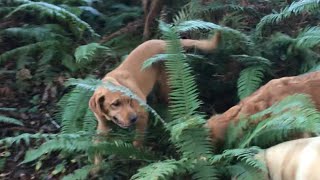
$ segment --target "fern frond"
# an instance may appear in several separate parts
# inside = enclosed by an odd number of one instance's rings
[[[195,83],[195,78],[192,74],[191,67],[187,66],[185,57],[183,54],[183,50],[180,43],[177,32],[173,31],[170,26],[163,24],[165,23],[160,23],[160,27],[166,39],[170,39],[167,42],[167,47],[166,54],[175,54],[175,56],[168,57],[167,61],[165,61],[165,65],[167,69],[169,76],[169,84],[171,88],[170,98],[172,102],[170,106],[171,108],[171,113],[175,119],[179,119],[182,117],[186,117],[194,115],[199,107],[201,103],[198,99],[198,94]]]
[[[89,32],[90,36],[94,37],[98,36],[89,24],[85,22],[79,18],[75,15],[64,9],[49,3],[41,2],[29,2],[29,3],[18,6],[14,11],[7,15],[7,18],[17,16],[23,12],[23,13],[27,13],[31,11],[36,11],[40,14],[39,18],[40,17],[44,16],[49,18],[54,19],[63,25],[67,25],[68,27],[75,36],[80,39],[85,31]]]
[[[262,171],[256,168],[249,165],[248,164],[247,162],[240,162],[234,165],[228,166],[227,167],[228,171],[232,178],[233,178],[241,180],[251,180],[262,179],[266,179],[266,178],[268,174],[266,171]]]
[[[295,135],[300,134],[307,133],[318,134],[319,132],[320,122],[319,117],[320,119],[320,113],[316,109],[304,108],[294,108],[296,109],[291,109],[281,114],[274,115],[265,123],[261,122],[252,133],[252,136],[246,137],[248,141],[243,141],[242,147],[252,142],[249,141],[251,138],[253,143],[261,146],[269,145],[276,142],[281,142]],[[263,139],[263,141],[259,141],[259,139]]]
[[[165,61],[163,60],[168,59],[168,56],[173,56],[175,55],[167,54],[158,54],[150,58],[145,61],[144,62],[141,69],[142,69],[142,70],[147,68],[151,66],[151,65],[160,61]]]
[[[210,22],[206,22],[201,20],[188,20],[190,21],[185,21],[178,24],[174,27],[180,32],[184,32],[196,30],[203,30],[222,29],[222,27],[216,24]]]
[[[111,50],[108,48],[97,43],[92,43],[88,44],[77,47],[74,54],[76,61],[77,62],[79,63],[84,61],[89,62],[93,60],[94,60],[98,53],[99,54],[105,54],[110,52]]]
[[[190,8],[188,6],[184,6],[186,7],[181,8],[178,12],[173,18],[173,24],[177,24],[176,25],[181,23],[182,22],[187,21],[192,19],[192,15],[190,11]]]
[[[288,138],[303,132],[314,133],[319,133],[320,114],[317,110],[311,99],[307,96],[302,94],[298,94],[296,95],[288,96],[288,97],[270,107],[265,110],[255,114],[251,116],[245,120],[239,120],[244,123],[239,123],[240,128],[229,128],[227,135],[231,131],[235,131],[233,136],[231,136],[234,140],[227,140],[234,142],[228,144],[235,144],[236,147],[240,147],[242,148],[247,147],[252,144],[260,145],[264,145],[269,144],[272,142],[280,142]],[[246,135],[239,140],[235,135],[241,133]],[[241,132],[245,129],[245,133]]]
[[[169,84],[171,89],[170,98],[170,111],[173,121],[167,124],[166,128],[171,132],[171,136],[170,140],[178,147],[178,151],[182,154],[182,157],[194,160],[197,162],[192,171],[192,172],[197,179],[210,179],[216,177],[215,169],[208,164],[208,162],[201,160],[212,154],[212,146],[208,135],[208,131],[203,127],[205,121],[203,116],[199,115],[198,110],[201,103],[198,99],[198,91],[195,82],[195,78],[192,74],[192,69],[188,66],[180,40],[176,27],[167,25],[160,21],[160,28],[166,40],[166,54],[173,54],[176,56],[169,56],[165,62],[165,66],[168,74]]]
[[[31,140],[37,140],[35,141],[42,140],[49,140],[59,138],[79,138],[82,136],[89,135],[91,134],[87,134],[80,132],[77,134],[44,134],[40,133],[32,134],[25,133],[14,137],[7,137],[0,140],[0,144],[2,145],[11,146],[14,144],[18,144],[22,142],[26,143],[28,146]]]
[[[234,58],[238,61],[242,63],[247,66],[258,65],[271,66],[272,64],[270,60],[260,56],[256,56],[242,55],[232,55],[230,56]]]
[[[243,10],[248,9],[250,8],[246,8],[242,6],[235,4],[227,4],[219,2],[213,2],[203,7],[202,12],[202,13],[211,12],[215,12],[220,10],[224,10],[229,12],[236,11],[245,11]],[[251,7],[250,9],[252,9]]]
[[[15,125],[23,126],[23,123],[21,121],[14,118],[9,117],[1,115],[0,116],[0,123],[14,124]]]
[[[24,56],[30,53],[36,52],[37,51],[41,51],[50,48],[50,47],[59,46],[59,41],[54,41],[49,40],[51,41],[43,41],[19,47],[12,50],[7,51],[4,53],[0,55],[0,64],[13,59],[17,59],[17,57]]]
[[[22,163],[27,163],[33,161],[37,159],[45,154],[50,153],[54,151],[62,151],[75,153],[76,152],[84,152],[88,151],[89,147],[92,146],[93,142],[91,138],[93,137],[91,136],[87,136],[79,135],[75,133],[76,134],[66,134],[66,136],[56,136],[51,140],[47,141],[39,147],[36,149],[32,149],[27,151],[25,155],[25,157]]]
[[[85,114],[83,118],[83,131],[92,133],[96,132],[97,122],[96,118],[92,111],[89,109],[87,109]]]
[[[176,160],[172,159],[168,160],[157,162],[150,164],[147,166],[139,169],[137,174],[134,175],[130,178],[133,180],[152,180],[165,179],[169,179],[170,177],[174,177],[175,174],[179,175],[178,174],[184,171],[184,160],[176,161],[178,160]]]
[[[92,78],[80,79],[70,78],[65,84],[65,86],[75,86],[82,89],[90,91],[94,91],[98,86],[102,84],[101,80],[94,79]]]
[[[320,27],[316,26],[315,27],[305,28],[298,36],[295,40],[295,42],[294,46],[297,48],[313,48],[317,46],[319,46],[320,42],[320,34],[319,36],[320,31]]]
[[[74,172],[63,177],[62,180],[83,180],[87,179],[87,177],[94,166],[95,165],[86,165],[81,168],[74,171]]]
[[[137,149],[138,148],[134,147],[132,143],[127,143],[121,140],[111,140],[107,141],[101,142],[91,147],[90,148],[88,152],[89,156],[92,155],[92,156],[98,153],[102,155],[112,155],[114,154],[119,156],[123,158],[134,159],[136,159],[144,161],[148,161],[157,160],[158,158],[151,152],[145,148],[141,148]]]
[[[44,24],[46,25],[38,26],[18,27],[16,27],[8,28],[2,31],[3,35],[6,36],[14,37],[18,37],[24,40],[29,39],[31,40],[34,39],[39,42],[39,41],[56,40],[65,41],[69,41],[69,39],[65,36],[62,35],[66,33],[64,31],[59,25],[51,24]]]
[[[61,117],[62,129],[62,133],[75,133],[79,131],[82,131],[84,127],[83,121],[83,117],[90,111],[88,108],[88,104],[89,100],[93,93],[89,91],[81,89],[77,87],[76,88],[72,90],[72,93],[71,91],[68,100],[67,98],[66,104],[59,104],[63,106],[61,106],[62,112]]]
[[[264,77],[264,73],[266,70],[267,69],[262,66],[251,66],[241,71],[240,76],[238,80],[238,95],[240,99],[244,99],[246,97],[250,95],[257,90],[260,86]]]
[[[8,108],[2,107],[1,106],[0,111],[16,111],[16,108]]]
[[[319,0],[300,0],[302,1],[297,1],[286,7],[278,13],[271,14],[266,16],[261,19],[256,28],[256,29],[259,35],[262,31],[265,26],[271,24],[277,24],[295,15],[297,15],[301,14],[305,12],[310,13],[317,13],[320,7],[320,3]]]

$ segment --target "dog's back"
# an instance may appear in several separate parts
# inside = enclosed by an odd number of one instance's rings
[[[225,133],[228,127],[231,122],[237,122],[241,116],[249,116],[266,109],[271,106],[275,103],[280,101],[286,97],[298,93],[302,93],[310,95],[318,110],[320,110],[320,97],[318,94],[320,91],[320,72],[314,72],[303,75],[290,77],[285,77],[278,79],[272,80],[263,86],[254,93],[248,97],[239,102],[239,104],[232,107],[224,113],[220,115],[213,116],[209,119],[207,123],[207,127],[211,130],[212,139],[216,142],[223,141]]]
[[[268,179],[277,180],[319,180],[320,178],[320,141],[320,137],[316,137],[312,138],[308,138],[295,140],[282,143],[267,149],[264,153],[259,154],[257,157],[266,163],[268,170]]]

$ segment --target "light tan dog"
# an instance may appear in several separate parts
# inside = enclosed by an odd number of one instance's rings
[[[239,104],[232,107],[228,110],[222,114],[213,116],[209,119],[206,125],[211,131],[211,135],[214,142],[223,142],[226,131],[228,127],[231,122],[237,122],[241,116],[245,117],[246,116],[252,115],[269,107],[283,99],[289,95],[292,95],[296,93],[300,93],[309,94],[314,102],[318,110],[320,110],[320,96],[318,95],[320,91],[320,72],[312,72],[304,75],[289,77],[285,77],[278,79],[272,80],[263,86],[254,93],[248,97],[239,102]]]
[[[141,69],[144,62],[155,55],[165,52],[166,44],[165,40],[151,40],[145,42],[132,51],[123,62],[122,64],[112,71],[107,74],[102,80],[104,82],[110,82],[116,85],[123,86],[129,89],[138,96],[144,102],[157,81],[159,81],[160,87],[160,91],[167,97],[169,90],[166,81],[166,73],[161,63],[155,64],[148,68],[143,70]],[[134,146],[140,146],[142,142],[145,129],[146,129],[148,120],[148,113],[139,105],[138,101],[120,92],[113,92],[104,87],[98,87],[95,91],[89,102],[89,106],[94,113],[98,121],[97,131],[103,134],[107,134],[110,129],[107,125],[107,121],[111,121],[123,128],[127,128],[134,124],[136,125],[136,131],[138,139],[134,141]],[[220,37],[220,32],[217,32],[211,40],[197,40],[185,39],[181,40],[181,44],[185,49],[192,48],[196,48],[203,51],[210,51],[216,48]],[[96,162],[100,161],[96,157]]]
[[[316,137],[312,138],[308,138],[289,141],[274,146],[267,149],[263,152],[258,154],[256,157],[266,163],[268,171],[268,176],[264,179],[277,180],[319,180],[320,178],[319,168],[320,156],[320,137]]]

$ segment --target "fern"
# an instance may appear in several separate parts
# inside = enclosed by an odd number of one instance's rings
[[[64,103],[60,104],[63,109],[61,116],[62,128],[62,132],[65,133],[74,133],[83,130],[83,124],[84,126],[82,119],[90,110],[88,108],[88,102],[91,96],[92,96],[92,92],[85,90],[77,88],[75,88],[70,94],[65,105]],[[83,103],[78,103],[81,102]]]
[[[267,67],[272,65],[271,61],[263,57],[259,56],[240,55],[231,55],[231,57],[235,58],[237,60],[247,66],[260,65],[266,66]]]
[[[248,148],[244,149],[228,149],[226,150],[221,154],[210,157],[208,160],[211,164],[212,165],[218,167],[223,167],[225,171],[226,169],[228,176],[229,174],[232,178],[249,179],[254,179],[258,177],[264,176],[267,172],[267,168],[265,164],[257,159],[256,156],[259,153],[263,151],[263,150],[258,147],[253,146],[253,147]],[[222,171],[221,168],[220,171]]]
[[[0,140],[0,144],[2,145],[11,146],[14,144],[18,144],[23,142],[29,145],[31,140],[38,140],[36,141],[43,140],[49,140],[59,138],[70,138],[68,139],[75,138],[79,138],[82,136],[86,135],[85,133],[71,134],[58,134],[60,135],[54,134],[44,134],[40,133],[32,134],[25,133],[14,137],[7,137]]]
[[[91,27],[90,25],[83,21],[73,14],[66,10],[57,6],[48,3],[42,2],[30,2],[19,6],[13,11],[9,14],[8,13],[7,18],[18,16],[21,12],[27,13],[31,10],[36,11],[40,13],[39,17],[43,16],[51,18],[55,20],[63,25],[64,24],[68,26],[68,27],[75,36],[79,39],[83,36],[84,32],[89,32],[90,37],[94,37],[98,36],[95,32]]]
[[[255,168],[247,164],[249,163],[246,162],[240,162],[234,165],[228,166],[227,167],[228,171],[233,179],[234,178],[241,180],[249,180],[264,179],[267,177],[268,173]]]
[[[320,114],[311,100],[308,96],[300,94],[289,96],[288,97],[266,109],[245,119],[240,120],[239,123],[232,127],[228,130],[227,143],[226,147],[230,148],[235,147],[245,148],[253,144],[262,146],[269,145],[276,142],[280,142],[300,133],[306,132],[311,133],[318,133],[319,125]],[[239,141],[239,134],[246,134],[242,137]]]
[[[55,40],[65,41],[69,39],[62,35],[66,34],[64,30],[58,25],[52,24],[45,24],[41,26],[38,26],[17,27],[8,28],[2,31],[3,35],[5,36],[14,37],[18,37],[24,40],[34,40],[38,41]]]
[[[8,117],[1,115],[0,116],[0,123],[14,124],[15,125],[23,126],[23,123],[21,121],[14,118]]]
[[[295,42],[294,46],[297,48],[313,48],[317,46],[319,46],[320,42],[320,37],[319,35],[320,31],[320,27],[316,26],[315,27],[305,28],[298,36],[295,40]]]
[[[152,180],[163,179],[167,179],[171,177],[174,177],[174,174],[178,172],[183,172],[184,170],[185,162],[182,160],[178,161],[173,159],[169,159],[171,160],[168,160],[157,162],[150,164],[147,166],[139,169],[138,172],[138,173],[131,177],[131,179],[136,180]]]
[[[244,99],[246,97],[250,95],[257,90],[260,86],[262,82],[264,75],[265,68],[264,68],[261,66],[251,66],[241,71],[240,76],[238,80],[238,95],[240,99]]]
[[[158,159],[156,156],[145,148],[142,148],[138,149],[131,144],[133,143],[127,143],[121,140],[108,140],[110,141],[102,142],[98,143],[98,144],[91,147],[90,148],[88,152],[89,155],[93,155],[97,153],[101,154],[102,155],[112,155],[114,154],[119,156],[123,158],[131,159],[135,159],[141,161],[147,161],[147,162]]]
[[[12,50],[7,51],[4,53],[0,55],[0,63],[3,63],[7,61],[13,59],[17,59],[15,58],[25,56],[27,55],[38,51],[42,51],[49,48],[49,47],[58,46],[59,42],[57,41],[53,41],[49,40],[51,41],[43,41],[19,47]]]
[[[66,152],[73,152],[71,153],[78,152],[83,152],[88,151],[89,148],[92,144],[91,136],[86,136],[88,137],[82,136],[77,136],[77,133],[76,136],[63,136],[61,137],[57,136],[57,138],[50,140],[46,142],[36,149],[32,149],[27,151],[25,155],[24,161],[21,163],[27,163],[35,160],[45,154],[50,153],[54,151],[58,151],[62,150]]]
[[[163,23],[160,23],[160,28],[162,31],[167,42],[167,48],[166,53],[171,54],[175,54],[175,56],[168,57],[167,61],[164,62],[169,76],[169,84],[171,88],[170,98],[171,102],[169,110],[174,120],[166,126],[172,134],[171,139],[182,153],[182,157],[186,158],[197,159],[203,156],[210,155],[212,148],[210,140],[208,138],[208,132],[204,129],[199,128],[205,123],[205,121],[202,116],[198,115],[198,109],[201,103],[198,99],[198,94],[194,77],[191,69],[186,62],[177,32],[175,27],[171,27]],[[203,163],[200,169],[211,173],[205,175],[201,178],[215,177],[215,173],[211,167],[207,166],[206,162],[199,161]],[[196,175],[199,168],[193,169]],[[180,126],[178,125],[182,122],[184,125]],[[181,135],[175,137],[176,133]]]
[[[218,29],[222,29],[222,27],[213,23],[209,22],[207,22],[199,20],[191,20],[187,21],[181,22],[180,23],[176,25],[177,30],[181,32],[185,32],[195,30],[201,30],[201,29],[205,30]]]
[[[87,177],[94,166],[92,165],[86,165],[81,168],[76,170],[71,174],[69,174],[63,177],[62,180],[83,180],[87,179]]]
[[[91,61],[97,57],[97,54],[105,54],[110,52],[110,49],[104,46],[102,46],[97,43],[90,43],[90,44],[79,46],[75,51],[75,58],[78,63],[85,61]]]
[[[318,12],[320,5],[319,1],[317,0],[302,0],[300,1],[294,2],[290,5],[286,7],[278,13],[271,14],[266,16],[261,19],[256,28],[258,34],[262,34],[261,33],[264,27],[270,24],[277,24],[295,15],[299,15],[305,12],[312,13],[318,13]]]

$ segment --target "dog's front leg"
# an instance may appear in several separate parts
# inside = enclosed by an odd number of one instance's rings
[[[136,123],[136,134],[134,142],[133,140],[133,145],[136,147],[141,147],[143,144],[144,139],[145,131],[147,127],[148,121],[148,113],[146,112],[144,112],[140,114],[137,122]]]
[[[97,130],[98,135],[101,136],[106,136],[110,130],[110,129],[106,124],[104,120],[103,119],[105,118],[99,117],[96,113],[95,115],[98,121]],[[101,163],[102,159],[101,154],[97,154],[99,153],[95,154],[94,160],[95,168],[91,170],[91,174],[96,174],[100,169],[99,170],[99,166]],[[102,137],[99,137],[96,139],[94,141],[95,144],[99,144],[101,141],[102,140],[98,139]]]

